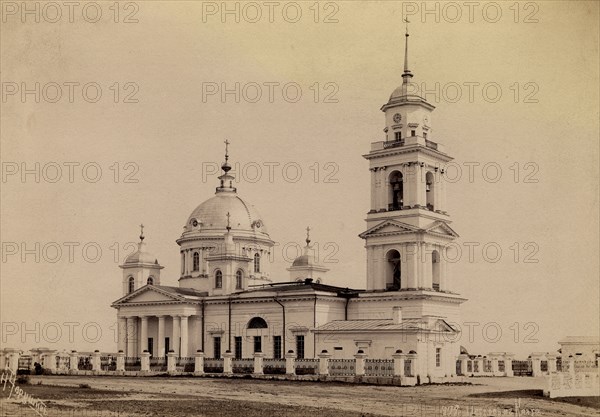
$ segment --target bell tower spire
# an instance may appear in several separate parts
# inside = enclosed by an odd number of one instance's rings
[[[402,87],[402,96],[408,95],[408,85],[413,75],[408,67],[408,41],[409,37],[408,28],[408,23],[410,23],[407,19],[403,19],[406,25],[405,36],[405,42],[404,65],[404,71],[402,75],[403,80]]]

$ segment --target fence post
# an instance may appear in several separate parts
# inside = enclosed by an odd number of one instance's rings
[[[166,356],[167,356],[167,373],[172,374],[176,373],[176,368],[177,354],[173,351],[175,350],[169,350],[169,351]]]
[[[96,372],[100,372],[101,370],[101,354],[99,350],[95,350],[92,354],[92,371]]]
[[[149,372],[150,370],[150,362],[149,364],[150,353],[146,350],[144,350],[141,354],[141,372]]]
[[[405,358],[405,354],[402,353],[402,350],[397,350],[395,351],[397,352],[392,355],[394,363],[393,370],[393,375],[396,377],[403,377],[404,375]]]
[[[410,376],[413,377],[417,377],[417,371],[418,367],[417,365],[418,355],[415,353],[410,353],[407,355],[407,359],[410,359]]]
[[[327,350],[322,350],[322,352],[318,355],[319,357],[319,365],[318,374],[321,375],[325,376],[329,375],[328,363],[331,356],[332,355],[327,352]]]
[[[365,360],[367,356],[367,354],[362,350],[358,350],[356,354],[354,355],[355,359],[355,376],[360,377],[364,376],[365,374]]]
[[[223,355],[224,362],[223,367],[223,374],[226,375],[232,375],[233,373],[232,363],[232,359],[234,355],[231,351],[227,350]]]
[[[557,371],[557,357],[558,355],[548,353],[550,354],[546,354],[547,361],[548,365],[548,372],[549,374],[553,373]]]
[[[479,355],[480,356],[476,357],[474,361],[477,363],[477,372],[474,372],[475,375],[482,375],[484,372],[484,358]]]
[[[264,353],[260,352],[255,352],[254,355],[254,372],[252,372],[256,375],[263,375],[263,359],[265,355]]]
[[[505,376],[510,377],[514,377],[514,373],[512,365],[512,363],[514,355],[509,353],[504,354],[505,368]]]
[[[286,365],[286,374],[289,375],[295,375],[295,354],[293,350],[289,350],[285,355]]]
[[[573,355],[569,355],[568,360],[568,364],[569,372],[572,376],[574,380],[575,377],[575,357],[574,359]]]
[[[469,356],[466,354],[461,354],[457,357],[460,362],[460,375],[465,376],[467,375],[468,371],[468,366],[467,368]]]
[[[70,360],[69,361],[69,373],[72,374],[77,374],[78,370],[78,355],[77,351],[73,350],[69,353]]]
[[[204,354],[202,350],[197,350],[195,354],[194,375],[195,375],[199,376],[204,374]]]
[[[16,376],[18,369],[18,364],[20,355],[20,351],[16,349],[12,348],[8,348],[10,349],[5,349],[5,352],[7,352],[7,355],[5,361],[8,362],[4,365],[7,366]]]
[[[124,372],[125,370],[125,353],[121,350],[119,350],[119,352],[117,354],[116,371],[119,372]]]
[[[532,353],[531,355],[532,367],[532,375],[533,377],[537,377],[542,375],[541,368],[541,359],[543,355],[544,354],[536,353]]]

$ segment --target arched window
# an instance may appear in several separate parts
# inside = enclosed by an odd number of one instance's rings
[[[389,179],[389,199],[388,210],[390,211],[397,210],[401,210],[404,204],[403,197],[403,177],[402,173],[398,171],[391,172]]]
[[[435,207],[435,206],[434,195],[435,197],[434,190],[435,185],[434,182],[434,176],[432,172],[427,172],[426,177],[426,197],[427,209],[433,211],[434,211]]]
[[[215,288],[222,288],[222,283],[223,285],[222,278],[222,272],[219,270],[218,269],[215,273]]]
[[[386,290],[399,290],[401,287],[401,258],[400,253],[396,250],[390,250],[386,256],[388,263],[386,279]]]
[[[248,323],[247,328],[250,329],[259,329],[268,328],[268,326],[266,322],[263,318],[259,317],[253,317]]]
[[[149,285],[154,285],[154,279],[151,275],[149,278],[148,276],[147,283]]]
[[[434,250],[432,253],[432,281],[433,289],[439,291],[440,289],[440,256],[438,251]]]
[[[243,274],[241,270],[238,270],[236,273],[236,289],[242,289],[243,287]]]
[[[254,272],[256,273],[260,273],[261,271],[260,264],[261,258],[260,260],[260,255],[257,253],[255,253],[254,258]]]
[[[128,292],[131,293],[135,290],[135,281],[133,277],[129,277],[128,284]]]
[[[198,252],[194,252],[193,255],[193,271],[199,271],[200,261],[200,257]]]

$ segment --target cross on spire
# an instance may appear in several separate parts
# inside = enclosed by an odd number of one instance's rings
[[[308,225],[306,229],[307,235],[306,240],[307,246],[309,245],[311,241],[310,238],[310,230],[311,230],[309,226]]]
[[[226,217],[227,215],[227,227],[226,227],[228,231],[231,229],[230,224],[230,212],[227,212]]]
[[[226,139],[224,142],[226,146],[225,147],[225,160],[227,163],[229,155],[228,154],[228,145],[231,143]]]
[[[140,224],[140,230],[141,230],[139,238],[140,238],[140,241],[143,241],[144,239],[144,225],[142,224]]]

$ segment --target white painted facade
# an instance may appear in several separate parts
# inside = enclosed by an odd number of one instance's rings
[[[371,208],[366,219],[366,231],[359,236],[365,240],[367,261],[366,290],[356,290],[326,285],[327,269],[312,258],[309,237],[304,253],[289,267],[289,279],[271,276],[267,259],[274,245],[267,231],[265,221],[254,207],[238,196],[230,170],[227,151],[215,195],[198,206],[187,219],[180,239],[181,269],[178,286],[164,286],[160,280],[161,264],[147,252],[142,232],[138,250],[121,265],[123,272],[123,297],[113,303],[119,322],[119,348],[129,357],[139,357],[145,349],[155,357],[163,357],[172,349],[179,357],[190,357],[199,349],[208,357],[222,357],[226,351],[245,359],[260,351],[268,357],[282,357],[291,349],[298,357],[315,358],[325,349],[335,358],[352,358],[361,349],[371,358],[390,359],[398,351],[417,354],[417,375],[442,377],[456,374],[456,360],[460,353],[459,333],[452,325],[460,320],[459,306],[466,300],[455,293],[445,260],[447,247],[457,236],[452,227],[446,205],[443,165],[453,159],[444,152],[442,145],[431,140],[433,106],[420,97],[408,94],[408,85],[412,75],[405,64],[402,86],[396,89],[382,109],[385,114],[385,140],[372,143],[370,152],[363,156],[369,161],[371,180]]]

